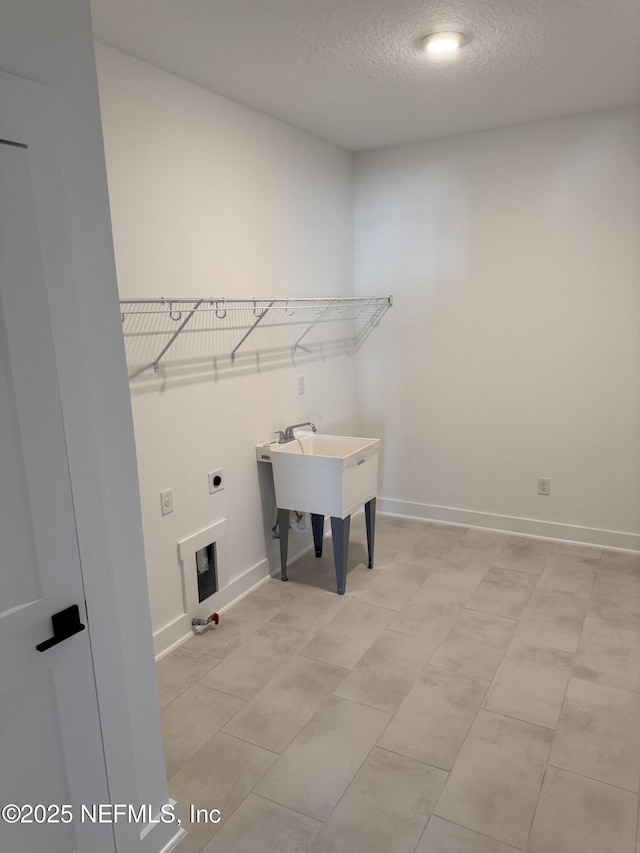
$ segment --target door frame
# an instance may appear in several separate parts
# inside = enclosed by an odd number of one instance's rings
[[[108,801],[108,790],[89,631],[58,649],[42,650],[40,643],[52,634],[51,615],[75,602],[79,621],[86,622],[83,586],[55,364],[47,293],[51,279],[43,265],[40,243],[41,224],[36,217],[32,169],[55,168],[46,151],[34,151],[1,120],[4,139],[0,145],[3,179],[3,252],[0,288],[0,343],[8,434],[14,438],[4,450],[21,471],[2,479],[3,497],[18,521],[23,520],[28,534],[13,540],[11,526],[7,527],[9,560],[5,581],[10,584],[0,623],[4,679],[2,685],[3,718],[8,722],[2,751],[7,760],[2,776],[6,797],[19,805],[62,806],[61,797],[72,807],[72,836],[57,841],[67,849],[112,853],[116,850],[112,826],[82,821],[82,805]],[[32,842],[37,849],[46,827],[16,825],[10,828],[20,849]],[[46,114],[39,103],[28,102],[30,113],[40,116],[40,137],[46,129]],[[20,587],[20,576],[34,580],[31,588],[12,598]]]
[[[49,288],[50,313],[86,603],[90,628],[96,688],[110,802],[147,806],[154,816],[170,801],[167,790],[154,665],[131,408],[121,329],[97,98],[80,110],[77,101],[50,87],[0,71],[0,137],[20,140],[32,148],[31,166],[44,266],[54,268],[55,291]],[[118,852],[151,853],[171,849],[184,833],[176,824],[151,821],[145,826],[117,823],[113,828]],[[52,193],[51,181],[61,181],[65,210],[55,206],[60,196],[60,186]],[[42,116],[46,115],[47,146],[41,146]],[[51,156],[59,157],[59,169],[52,171],[46,161]]]

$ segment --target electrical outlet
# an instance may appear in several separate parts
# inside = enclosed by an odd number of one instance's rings
[[[224,483],[223,468],[212,471],[208,473],[209,493],[213,494],[223,490],[224,488]]]
[[[161,502],[161,512],[163,516],[170,514],[174,511],[172,489],[167,489],[160,492]]]
[[[547,496],[550,495],[550,478],[539,477],[537,481],[537,491],[539,495],[543,495]]]
[[[305,379],[304,375],[297,375],[297,394],[302,396],[305,392]]]

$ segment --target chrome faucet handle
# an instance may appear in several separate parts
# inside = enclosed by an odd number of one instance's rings
[[[278,436],[278,443],[280,444],[285,443],[285,435],[284,431],[280,430],[277,430],[273,433]]]

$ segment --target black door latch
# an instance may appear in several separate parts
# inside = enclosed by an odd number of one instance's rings
[[[71,606],[53,615],[52,614],[53,633],[53,637],[37,645],[36,648],[41,653],[85,629],[85,625],[81,624],[78,604]]]

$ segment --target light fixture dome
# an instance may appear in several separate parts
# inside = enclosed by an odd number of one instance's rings
[[[428,34],[423,38],[421,43],[423,48],[428,54],[436,56],[442,55],[453,54],[466,43],[467,39],[463,33],[455,31],[442,31]]]

